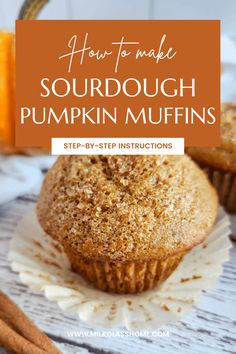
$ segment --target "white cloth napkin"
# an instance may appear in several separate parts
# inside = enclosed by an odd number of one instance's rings
[[[39,156],[35,157],[15,156],[0,156],[0,205],[10,201],[24,194],[32,191],[35,187],[40,186],[43,177],[42,170],[48,169],[52,165],[55,160],[55,156]]]

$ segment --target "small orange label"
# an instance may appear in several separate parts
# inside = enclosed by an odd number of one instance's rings
[[[220,22],[215,20],[199,21],[188,20],[170,21],[123,20],[117,21],[16,21],[16,58],[17,66],[16,89],[16,146],[39,147],[50,147],[51,137],[184,137],[186,146],[214,146],[219,144],[220,104]]]

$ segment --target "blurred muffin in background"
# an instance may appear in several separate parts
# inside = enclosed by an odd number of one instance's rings
[[[222,104],[221,129],[221,144],[219,147],[203,148],[199,147],[197,148],[188,148],[186,151],[207,173],[211,181],[217,190],[219,195],[220,202],[229,212],[236,213],[236,103]]]

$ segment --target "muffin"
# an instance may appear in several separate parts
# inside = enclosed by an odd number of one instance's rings
[[[209,234],[216,218],[218,201],[216,193],[202,170],[187,156],[129,156],[66,156],[60,157],[49,171],[43,184],[37,206],[38,220],[45,232],[62,245],[71,263],[72,269],[98,288],[105,291],[117,293],[136,293],[153,288],[166,279],[178,265],[185,253],[203,241]]]
[[[236,104],[222,104],[221,129],[221,144],[219,147],[203,148],[188,148],[187,152],[207,173],[211,181],[217,190],[219,195],[220,202],[229,212],[236,213]]]

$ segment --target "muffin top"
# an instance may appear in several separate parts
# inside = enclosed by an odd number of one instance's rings
[[[228,172],[236,173],[236,104],[222,104],[221,129],[221,147],[201,148],[188,148],[186,152],[198,162],[204,166],[205,165],[213,167]]]
[[[215,220],[217,209],[217,198],[214,190],[209,183],[205,175],[188,156],[66,156],[60,157],[49,171],[43,184],[37,206],[38,219],[45,232],[64,245],[70,246],[82,256],[89,259],[115,261],[132,261],[156,259],[164,259],[169,256],[189,249],[201,242],[208,234]]]

